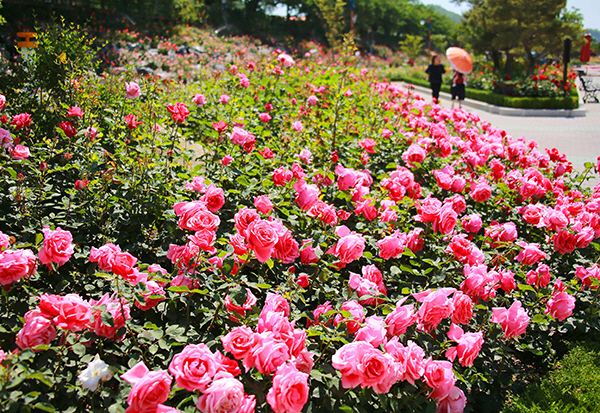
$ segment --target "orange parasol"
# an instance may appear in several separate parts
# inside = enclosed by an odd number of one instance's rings
[[[473,67],[472,60],[468,52],[467,52],[461,48],[455,47],[451,47],[446,50],[446,55],[453,69],[464,74],[469,74],[472,70]]]

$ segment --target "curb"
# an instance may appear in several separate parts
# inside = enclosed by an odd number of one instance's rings
[[[548,117],[586,117],[586,111],[584,106],[580,104],[580,107],[576,109],[528,109],[501,107],[478,101],[472,100],[465,100],[462,105],[478,110],[482,110],[494,114],[498,114],[504,116],[517,116]],[[422,96],[432,93],[430,89],[417,85],[413,85],[415,91]],[[440,96],[451,99],[451,95],[445,92],[440,92]],[[408,84],[404,82],[396,82],[406,85]]]

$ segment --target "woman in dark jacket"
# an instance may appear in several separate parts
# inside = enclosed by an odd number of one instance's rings
[[[439,95],[442,83],[442,75],[445,71],[444,66],[440,64],[440,59],[438,55],[432,56],[432,62],[428,67],[425,72],[429,75],[429,82],[431,86],[432,92],[432,96],[435,103],[439,103]]]

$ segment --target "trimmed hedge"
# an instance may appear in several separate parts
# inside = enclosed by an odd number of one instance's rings
[[[466,90],[466,98],[483,102],[488,103],[492,105],[504,107],[531,109],[577,109],[579,105],[578,95],[575,93],[565,97],[557,98],[544,98],[538,97],[534,98],[526,97],[513,97],[496,94],[492,92],[468,88]],[[429,82],[423,79],[396,75],[391,79],[395,81],[402,81],[416,85],[430,88]],[[441,90],[446,93],[450,93],[450,86],[446,84],[442,84]]]

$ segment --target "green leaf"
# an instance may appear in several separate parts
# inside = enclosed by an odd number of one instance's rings
[[[535,293],[536,291],[533,287],[527,284],[519,284],[518,287],[521,291],[531,291]]]
[[[240,287],[236,287],[238,288],[231,289],[228,294],[233,304],[239,306],[243,306],[247,299],[248,295],[246,289],[247,288]]]
[[[263,289],[269,289],[273,287],[269,284],[265,283],[262,283],[254,285],[258,288]]]
[[[274,265],[273,261],[270,259],[269,259],[265,262],[270,269],[273,269]]]
[[[540,324],[545,324],[548,322],[546,318],[543,314],[535,314],[533,318],[533,322]]]
[[[101,319],[102,323],[109,327],[113,327],[115,326],[115,322],[113,317],[111,313],[107,311],[105,311],[101,313]]]
[[[74,353],[80,356],[84,355],[86,352],[86,348],[83,344],[79,343],[77,343],[73,345],[72,349]]]
[[[247,187],[251,185],[250,181],[243,175],[242,175],[238,177],[237,176],[236,180],[239,184],[245,187]]]
[[[33,407],[40,410],[47,412],[55,412],[55,408],[51,405],[47,403],[39,402],[32,406]]]

